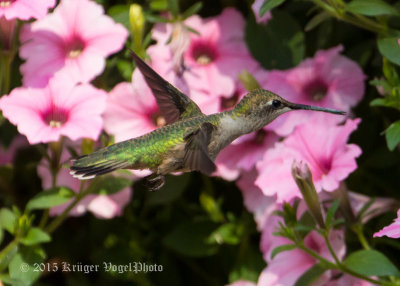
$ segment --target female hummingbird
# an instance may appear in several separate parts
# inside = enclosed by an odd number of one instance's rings
[[[73,160],[70,173],[75,177],[81,179],[90,179],[120,169],[149,169],[154,173],[154,177],[148,180],[151,189],[156,190],[162,187],[165,181],[164,175],[173,172],[182,172],[199,171],[205,174],[209,175],[216,170],[215,159],[220,151],[240,136],[260,129],[282,114],[294,110],[311,110],[343,115],[343,111],[293,103],[287,101],[271,91],[260,89],[252,90],[231,110],[209,115],[203,114],[198,106],[191,99],[165,80],[135,54],[131,51],[132,57],[156,99],[162,114],[166,120],[167,125],[142,136],[114,144]]]

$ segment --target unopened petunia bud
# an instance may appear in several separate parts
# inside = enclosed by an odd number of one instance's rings
[[[16,19],[7,20],[6,18],[2,17],[0,17],[0,50],[5,51],[10,51],[11,49],[14,37],[16,25]]]
[[[322,214],[321,207],[317,193],[314,185],[312,179],[312,175],[308,165],[302,162],[298,162],[294,159],[292,166],[292,175],[303,196],[304,200],[306,203],[312,215],[320,227],[324,228],[325,226]]]
[[[143,34],[144,27],[145,23],[145,19],[142,8],[140,5],[136,4],[132,4],[131,6],[130,4],[129,14],[129,18],[133,40],[135,50],[138,51],[141,49]]]
[[[239,77],[238,75],[240,81],[248,92],[249,91],[259,88],[260,88],[260,85],[256,79],[254,78],[252,74],[250,74],[247,70],[243,70],[239,73]]]

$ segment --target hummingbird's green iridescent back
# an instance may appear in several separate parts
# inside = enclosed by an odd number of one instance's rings
[[[129,149],[124,148],[126,151],[124,155],[132,164],[136,168],[148,168],[154,170],[159,166],[171,150],[184,143],[186,136],[195,130],[199,129],[202,124],[206,122],[217,124],[219,120],[219,115],[209,116],[203,116],[197,116],[183,121],[179,121],[170,125],[162,127],[140,137],[116,144],[116,145],[123,144],[128,144]]]
[[[148,169],[156,171],[166,158],[171,156],[171,152],[183,154],[185,139],[190,133],[200,128],[203,123],[207,122],[213,124],[218,124],[221,114],[216,114],[209,116],[201,115],[185,120],[176,122],[170,125],[165,126],[139,137],[114,144],[108,147],[99,150],[87,156],[80,157],[74,164],[75,168],[90,166],[94,168],[110,170],[115,168]],[[181,161],[183,159],[175,156],[178,154],[174,154],[174,158]],[[179,171],[178,169],[171,171]]]

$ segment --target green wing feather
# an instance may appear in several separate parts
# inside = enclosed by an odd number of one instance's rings
[[[168,124],[170,124],[182,119],[198,116],[203,114],[197,104],[171,84],[165,80],[158,74],[132,51],[130,52],[137,66],[143,75],[146,82],[152,91],[155,97],[161,112]]]

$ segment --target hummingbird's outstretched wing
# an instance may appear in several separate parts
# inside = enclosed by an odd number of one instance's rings
[[[148,85],[152,91],[155,97],[159,107],[168,124],[174,123],[180,119],[203,115],[199,107],[188,97],[171,84],[165,80],[149,66],[135,53],[131,49],[130,52],[137,66],[143,75]]]
[[[192,170],[197,170],[205,174],[209,175],[215,171],[216,167],[214,163],[211,159],[209,155],[208,149],[208,145],[210,141],[212,132],[214,130],[215,126],[207,122],[202,124],[200,128],[192,132],[185,137],[186,144],[185,147],[185,154],[183,160],[183,166]]]

